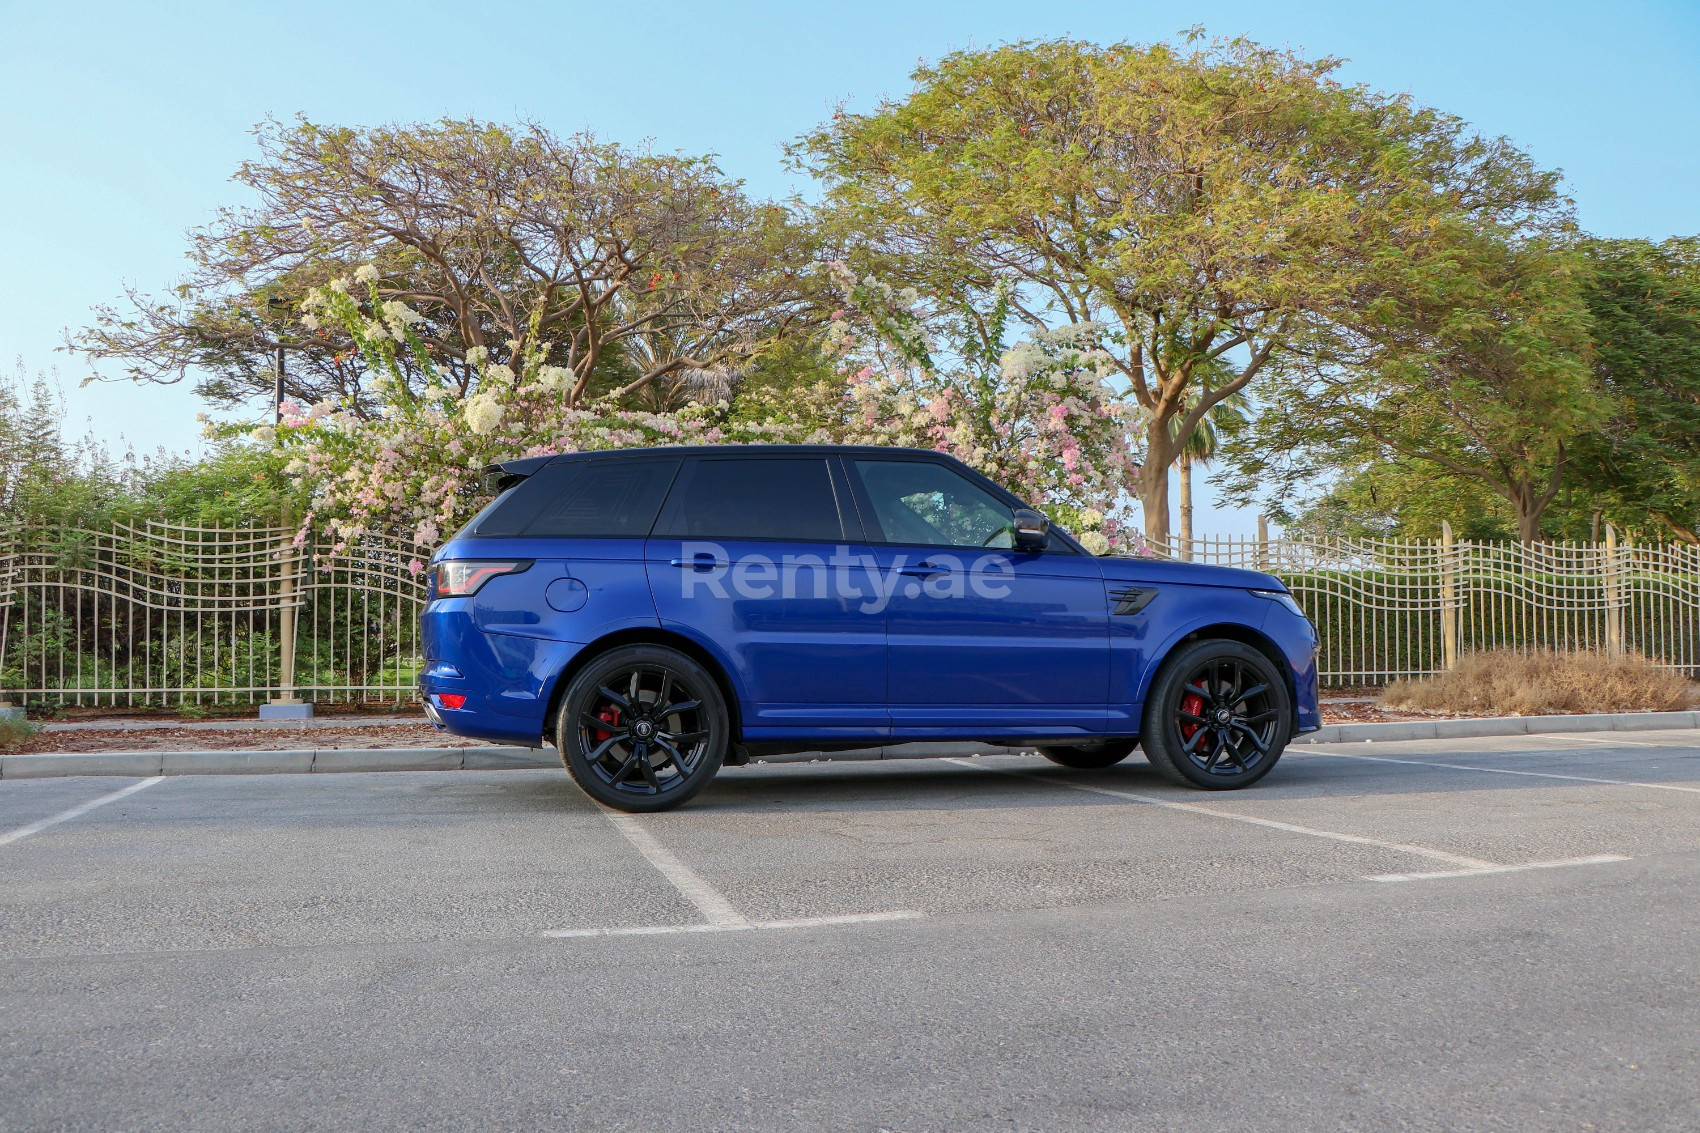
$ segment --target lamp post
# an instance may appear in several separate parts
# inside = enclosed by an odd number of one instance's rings
[[[281,424],[281,403],[283,399],[285,368],[285,347],[282,334],[282,321],[288,314],[288,301],[281,296],[273,295],[267,298],[267,309],[278,322],[275,361],[273,397],[274,409],[274,426]]]
[[[277,697],[259,707],[260,719],[304,719],[313,717],[313,705],[300,699],[295,688],[295,642],[299,610],[297,594],[298,576],[301,572],[301,558],[291,539],[281,551],[278,578],[278,620],[281,668]],[[280,295],[267,297],[266,308],[274,320],[276,338],[273,392],[274,426],[281,425],[281,404],[284,396],[285,350],[283,331],[289,310],[288,301]]]

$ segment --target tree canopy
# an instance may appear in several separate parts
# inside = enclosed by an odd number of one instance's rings
[[[571,372],[560,393],[565,406],[663,384],[675,401],[683,380],[723,381],[788,334],[818,322],[811,228],[787,208],[751,199],[708,158],[656,153],[581,136],[561,137],[532,122],[510,128],[466,119],[366,130],[301,122],[259,128],[260,157],[241,166],[234,178],[257,198],[250,207],[228,209],[189,237],[193,271],[170,300],[132,292],[126,307],[107,307],[71,344],[91,358],[118,360],[132,379],[172,383],[193,375],[198,391],[217,405],[235,405],[271,390],[273,352],[280,343],[291,349],[286,395],[304,403],[335,402],[367,416],[381,406],[362,382],[369,375],[355,342],[335,323],[302,327],[294,317],[305,294],[367,263],[377,270],[378,303],[402,302],[421,317],[416,329],[439,370],[469,393],[480,371],[471,351],[502,363],[544,342],[547,362]]]
[[[1338,64],[1231,39],[1189,49],[1051,40],[955,54],[915,71],[915,91],[868,114],[841,113],[793,147],[794,159],[817,174],[869,255],[883,257],[924,293],[955,297],[1011,283],[1019,312],[1033,323],[1105,323],[1114,339],[1113,361],[1144,418],[1145,460],[1133,488],[1142,498],[1148,537],[1168,539],[1168,470],[1207,413],[1280,361],[1387,312],[1446,271],[1455,238],[1479,225],[1547,226],[1565,212],[1556,179],[1503,140],[1477,138],[1457,119],[1332,77]],[[1225,382],[1207,384],[1219,362],[1231,367]]]

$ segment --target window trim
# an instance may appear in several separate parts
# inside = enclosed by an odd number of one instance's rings
[[[827,546],[839,546],[859,541],[859,517],[845,505],[845,488],[841,482],[841,471],[834,468],[835,453],[757,453],[741,454],[733,452],[724,454],[695,454],[685,457],[680,474],[676,477],[651,533],[652,538],[688,540],[716,540],[730,542],[794,543]],[[791,536],[755,536],[743,535],[685,534],[679,532],[679,522],[689,490],[701,465],[710,462],[749,463],[779,460],[816,460],[824,464],[841,532],[838,538],[814,539]]]

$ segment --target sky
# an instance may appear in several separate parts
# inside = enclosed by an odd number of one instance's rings
[[[857,110],[908,92],[910,70],[949,51],[1042,36],[1142,42],[1172,39],[1189,25],[1348,60],[1342,75],[1462,116],[1487,134],[1507,135],[1545,166],[1562,170],[1584,228],[1599,235],[1653,237],[1700,233],[1700,0],[1338,2],[937,2],[551,3],[321,3],[0,1],[0,366],[57,371],[68,402],[67,431],[142,450],[198,451],[197,399],[185,386],[79,385],[92,368],[60,350],[67,329],[87,325],[93,307],[119,299],[126,285],[162,293],[187,271],[185,233],[245,197],[229,176],[254,150],[252,126],[269,116],[358,126],[466,115],[505,122],[530,117],[561,133],[587,129],[609,139],[719,156],[722,167],[759,196],[808,191],[808,180],[786,172],[780,147],[846,104]],[[1215,504],[1202,487],[1197,531],[1244,535],[1255,519]]]

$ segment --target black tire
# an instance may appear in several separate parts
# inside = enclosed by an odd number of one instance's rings
[[[567,770],[579,787],[599,803],[627,812],[654,812],[673,808],[696,796],[721,768],[729,742],[729,719],[724,700],[712,675],[692,658],[663,646],[637,645],[614,649],[594,660],[573,677],[561,701],[556,730],[557,747]]]
[[[1104,769],[1115,765],[1127,759],[1139,745],[1136,740],[1117,740],[1102,743],[1082,745],[1048,746],[1038,748],[1040,754],[1054,763],[1068,768],[1086,770]]]
[[[1185,645],[1166,660],[1151,688],[1145,704],[1141,743],[1150,764],[1173,782],[1206,790],[1227,790],[1248,787],[1270,773],[1291,737],[1293,712],[1289,690],[1272,662],[1256,649],[1233,640],[1205,639]]]

